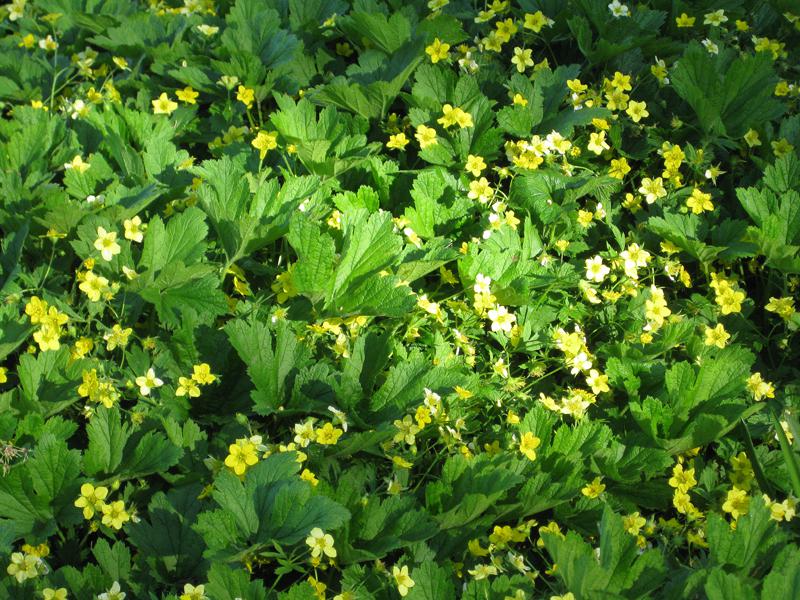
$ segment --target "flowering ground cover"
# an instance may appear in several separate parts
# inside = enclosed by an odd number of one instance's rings
[[[731,600],[800,598],[800,549],[798,545],[800,359],[796,302],[800,280],[800,7],[791,0],[512,1],[422,0],[14,0],[0,8],[0,559],[0,598],[60,600],[544,599],[571,600],[654,598]]]

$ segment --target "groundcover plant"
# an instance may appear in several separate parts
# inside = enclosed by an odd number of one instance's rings
[[[16,0],[0,8],[0,537],[0,598],[19,600],[525,599],[706,598],[721,600],[800,598],[798,408],[800,402],[797,294],[800,286],[800,6],[789,0],[615,1],[279,0]]]

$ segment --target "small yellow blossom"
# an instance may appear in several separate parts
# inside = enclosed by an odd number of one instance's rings
[[[180,397],[184,396],[195,397],[199,397],[201,393],[197,383],[194,379],[181,376],[178,381],[179,385],[175,391],[175,395]]]
[[[599,497],[605,490],[606,486],[602,482],[602,477],[595,477],[593,481],[588,484],[581,489],[581,493],[588,498],[595,499]]]
[[[408,566],[403,565],[402,569],[394,565],[392,571],[392,576],[399,593],[403,597],[407,595],[410,589],[415,586],[415,582],[409,575]]]
[[[117,233],[112,231],[106,231],[106,229],[102,227],[97,227],[97,238],[94,243],[94,248],[99,250],[104,261],[111,261],[113,257],[121,252],[121,248],[117,242]]]
[[[440,38],[435,38],[433,43],[426,47],[425,51],[429,56],[431,60],[431,63],[435,64],[441,61],[446,61],[450,56],[449,52],[450,48],[449,44],[441,42]]]
[[[733,488],[728,491],[726,499],[722,506],[722,510],[725,512],[730,513],[733,519],[737,519],[748,512],[750,503],[750,498],[745,490],[737,488]]]
[[[251,108],[255,99],[255,93],[254,89],[239,85],[237,89],[237,94],[236,96],[237,100],[243,103],[247,109]]]
[[[420,125],[416,128],[415,137],[422,150],[430,146],[438,144],[436,130],[425,125]]]
[[[143,240],[144,232],[147,226],[143,226],[140,216],[134,216],[133,218],[124,220],[124,237],[127,239],[140,244]]]
[[[124,524],[130,520],[130,514],[128,513],[122,500],[118,500],[107,504],[103,504],[101,508],[102,512],[102,524],[118,530],[121,529]]]
[[[277,148],[277,132],[267,132],[262,130],[257,133],[256,137],[252,140],[251,145],[255,148],[259,150],[259,158],[263,161],[268,151]]]
[[[208,363],[201,363],[193,366],[193,373],[191,378],[200,385],[207,385],[216,381],[216,376],[211,373],[210,366]]]
[[[386,147],[392,149],[404,150],[405,147],[410,141],[403,132],[401,132],[390,136],[389,140],[386,144]]]
[[[716,346],[721,349],[725,347],[730,338],[730,334],[725,329],[722,323],[718,323],[714,328],[706,326],[704,344],[708,346]]]
[[[790,297],[784,297],[778,298],[774,297],[770,297],[769,301],[765,306],[765,310],[775,313],[783,319],[789,321],[795,313],[794,300]]]
[[[186,104],[192,105],[196,104],[196,100],[200,93],[196,91],[190,86],[184,88],[176,91],[176,95],[178,99]]]
[[[319,557],[323,554],[330,558],[335,558],[337,553],[334,547],[334,539],[330,534],[326,533],[319,527],[315,527],[310,531],[309,536],[305,539],[306,543],[311,549],[311,555],[315,558]]]
[[[178,108],[178,104],[170,99],[166,92],[162,92],[158,99],[152,101],[153,113],[157,115],[162,114],[170,115]]]
[[[108,488],[103,486],[96,487],[90,483],[83,483],[80,489],[80,496],[74,501],[74,506],[82,509],[84,518],[88,520],[92,518],[97,511],[101,511],[104,501],[108,494]]]
[[[529,432],[525,432],[521,437],[519,444],[519,451],[530,460],[532,461],[536,459],[536,454],[535,450],[540,446],[542,440]]]
[[[232,469],[235,474],[239,476],[243,475],[249,467],[254,465],[259,461],[256,445],[247,439],[238,439],[235,444],[230,444],[229,449],[229,454],[225,459],[224,463],[228,468]]]

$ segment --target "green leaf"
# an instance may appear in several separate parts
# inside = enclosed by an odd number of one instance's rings
[[[298,342],[296,335],[284,321],[278,323],[273,346],[273,337],[268,327],[260,321],[233,320],[226,325],[225,330],[232,345],[247,367],[247,371],[255,387],[251,394],[256,412],[266,415],[272,413],[283,404],[290,381],[290,374],[306,364],[309,357],[309,350]]]
[[[20,259],[22,255],[23,246],[29,231],[29,222],[25,221],[22,226],[18,228],[9,235],[5,236],[2,242],[0,257],[0,293],[3,293],[16,276],[20,269]]]
[[[411,26],[407,18],[402,14],[398,12],[388,16],[377,12],[373,13],[360,11],[354,11],[346,17],[340,19],[339,25],[359,46],[362,39],[366,39],[388,55],[395,53],[411,35]]]
[[[158,492],[153,496],[142,519],[137,523],[129,523],[126,527],[127,537],[140,553],[145,554],[152,571],[164,582],[168,583],[177,579],[194,579],[204,575],[205,567],[202,555],[205,545],[202,538],[192,527],[199,512],[203,507],[203,502],[198,499],[202,489],[198,484],[172,488],[168,493]]]
[[[336,298],[342,295],[353,283],[377,273],[392,263],[402,250],[403,243],[400,237],[393,232],[393,224],[390,213],[385,212],[377,213],[367,216],[363,210],[342,215],[342,228],[345,240],[343,245],[341,261],[338,266],[329,298],[329,304]]]
[[[780,598],[795,598],[800,597],[800,551],[795,545],[788,545],[778,554],[770,572],[763,581],[761,600],[774,600]]]
[[[369,407],[374,411],[378,411],[386,407],[391,407],[392,412],[402,412],[415,401],[421,399],[425,387],[435,390],[444,387],[456,385],[463,376],[459,371],[442,366],[433,366],[427,358],[417,350],[413,350],[407,359],[391,369],[384,383],[372,396]]]
[[[172,444],[163,434],[153,431],[149,431],[143,434],[138,432],[131,435],[126,444],[124,452],[124,458],[120,464],[118,473],[128,478],[140,477],[158,472],[165,472],[171,467],[176,464],[183,454],[183,450]]]
[[[92,552],[98,564],[105,574],[112,580],[121,582],[129,579],[131,571],[131,553],[127,546],[121,541],[115,542],[113,546],[109,545],[108,541],[101,539],[94,544]]]
[[[196,262],[203,256],[206,247],[205,242],[208,233],[208,229],[205,223],[203,211],[195,207],[190,207],[183,212],[173,216],[165,227],[160,217],[156,216],[150,220],[144,240],[144,244],[139,265],[149,270],[149,274],[151,281],[159,271],[178,262],[190,265]]]
[[[246,571],[241,568],[235,569],[220,563],[214,563],[208,574],[208,582],[206,590],[210,597],[220,600],[267,600],[267,593],[262,581],[258,580],[251,581]]]
[[[714,568],[708,578],[704,587],[708,600],[755,600],[757,597],[753,588],[748,585],[739,577],[732,573],[727,573],[723,570],[719,568]]]
[[[228,308],[224,293],[219,287],[219,280],[215,275],[216,269],[210,265],[198,264],[186,266],[181,262],[171,262],[164,267],[156,278],[144,288],[137,286],[138,279],[133,282],[132,289],[137,290],[141,297],[154,305],[162,323],[169,328],[177,328],[181,323],[181,319],[190,318],[202,323],[210,323],[218,316],[226,312]]]
[[[760,125],[782,115],[785,109],[784,105],[773,97],[772,92],[778,80],[773,71],[771,58],[767,52],[744,56],[731,60],[731,51],[725,51],[717,56],[712,56],[697,42],[691,41],[670,73],[673,90],[690,105],[697,115],[699,124],[706,133],[734,138],[740,138],[751,125]]]
[[[323,300],[329,288],[332,284],[334,269],[336,248],[333,238],[322,231],[319,225],[301,216],[292,219],[287,239],[297,254],[299,259],[294,265],[291,277],[294,285],[298,293],[307,296],[314,305]]]
[[[718,513],[709,513],[706,532],[709,545],[710,557],[716,565],[737,567],[748,573],[757,567],[761,559],[769,555],[771,551],[784,543],[786,538],[785,534],[778,528],[777,523],[770,518],[770,511],[766,508],[760,495],[754,495],[750,500],[749,512],[738,519],[736,529],[732,530],[727,522]]]
[[[102,473],[106,475],[112,475],[122,461],[124,449],[130,435],[129,428],[122,424],[119,410],[115,408],[110,410],[100,405],[96,410],[87,428],[88,441],[88,447],[83,459],[84,469],[87,475],[93,476]]]
[[[624,530],[621,518],[606,505],[600,525],[600,541],[598,553],[577,534],[569,531],[564,538],[552,533],[544,533],[542,537],[545,547],[552,558],[563,569],[557,574],[568,588],[579,598],[602,597],[606,596],[639,598],[647,597],[665,581],[666,565],[660,551],[653,549],[640,554],[634,538]]]
[[[451,571],[432,562],[425,562],[419,567],[413,570],[411,576],[415,583],[414,587],[410,589],[406,597],[409,600],[455,600],[456,596],[455,587],[452,580]]]

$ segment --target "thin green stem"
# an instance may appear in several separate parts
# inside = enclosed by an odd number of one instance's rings
[[[776,429],[776,432],[783,456],[790,478],[795,497],[800,497],[800,468],[797,463],[797,458],[793,451],[786,435],[781,425],[780,420],[773,406],[770,405],[769,410],[771,418]]]
[[[772,497],[772,487],[766,478],[762,467],[757,457],[754,445],[749,430],[745,421],[741,419],[739,424],[739,428],[745,445],[745,452],[752,465],[755,476],[761,490]]]

